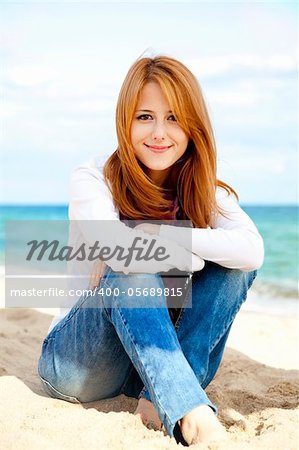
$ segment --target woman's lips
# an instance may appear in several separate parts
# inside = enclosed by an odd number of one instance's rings
[[[168,146],[164,146],[150,145],[144,144],[145,146],[151,150],[156,153],[162,153],[169,149],[169,148],[173,146],[172,145]]]

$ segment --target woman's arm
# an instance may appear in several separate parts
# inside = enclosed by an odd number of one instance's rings
[[[165,254],[171,256],[163,261],[155,259],[148,261],[141,260],[136,261],[134,257],[127,268],[125,262],[114,258],[107,260],[106,264],[111,267],[114,271],[143,273],[151,273],[166,272],[171,269],[176,268],[183,271],[200,270],[205,266],[202,258],[176,243],[158,236],[152,236],[141,230],[130,228],[120,221],[118,213],[114,206],[111,194],[104,180],[101,168],[95,165],[95,159],[79,167],[73,172],[71,180],[69,212],[69,218],[71,222],[70,229],[72,229],[73,241],[78,240],[78,234],[83,235],[83,241],[89,245],[93,245],[97,240],[100,247],[108,247],[113,250],[118,246],[128,249],[132,245],[135,238],[140,238],[139,243],[146,239],[150,242],[154,238],[156,242],[153,248],[152,253],[159,247],[164,247],[166,250]],[[144,254],[146,246],[144,245]]]
[[[226,218],[218,213],[213,214],[211,228],[192,228],[192,242],[190,239],[190,228],[161,225],[160,231],[159,235],[172,240],[205,260],[211,261],[228,268],[237,269],[248,271],[256,270],[262,266],[264,257],[264,249],[263,240],[256,227],[250,218],[240,207],[236,200],[222,188],[217,188],[216,195],[217,203],[225,212]]]

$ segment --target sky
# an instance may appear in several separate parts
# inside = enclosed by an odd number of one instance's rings
[[[117,98],[123,80],[131,64],[141,55],[150,56],[165,54],[177,58],[191,69],[201,85],[212,122],[217,144],[218,177],[232,186],[238,192],[241,205],[297,204],[297,56],[297,40],[298,18],[296,2],[245,1],[233,2],[171,1],[108,2],[30,1],[8,2],[0,1],[0,77],[2,102],[0,106],[1,128],[1,178],[0,203],[13,204],[67,204],[69,196],[69,181],[73,168],[98,154],[109,155],[117,148],[114,116]]]

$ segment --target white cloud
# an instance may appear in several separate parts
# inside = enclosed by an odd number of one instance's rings
[[[292,71],[297,69],[297,62],[295,56],[293,57],[290,55],[277,55],[275,54],[271,56],[270,55],[267,63],[268,67],[269,67],[275,70],[283,71],[287,72]]]
[[[26,110],[26,109],[23,105],[19,104],[18,104],[4,100],[0,105],[0,120],[3,120],[12,118],[16,117],[21,114],[23,114]]]
[[[255,170],[259,171],[259,173],[276,174],[283,174],[286,170],[287,163],[284,157],[276,155],[271,156],[271,160],[265,156],[261,156],[255,153],[255,155],[249,156],[241,156],[232,158],[228,164],[233,170],[241,171],[245,171],[245,170],[249,172]],[[220,164],[224,164],[220,160]]]
[[[228,106],[231,105],[238,105],[243,106],[247,105],[252,105],[256,102],[258,98],[257,94],[253,92],[243,91],[236,92],[219,90],[215,91],[216,90],[209,92],[209,101],[212,105],[223,104]]]
[[[21,87],[31,87],[46,83],[51,81],[58,77],[58,72],[51,67],[45,65],[32,63],[33,64],[17,64],[13,65],[7,70],[6,75],[7,81]]]
[[[99,99],[83,101],[78,103],[77,105],[77,109],[78,109],[80,113],[86,113],[91,114],[100,112],[104,112],[108,113],[114,112],[114,110],[116,106],[114,99],[105,99],[99,98]]]
[[[296,70],[297,64],[295,55],[281,54],[272,54],[267,57],[254,53],[242,53],[238,54],[229,54],[224,56],[204,57],[200,59],[189,59],[185,61],[188,66],[195,74],[199,74],[201,78],[204,76],[221,75],[238,70],[243,69],[247,71],[258,71],[262,72],[267,71],[277,71],[284,73]]]
[[[286,148],[273,148],[270,155],[262,148],[243,145],[227,145],[223,144],[218,152],[218,166],[221,171],[235,171],[241,173],[247,172],[265,174],[276,175],[285,173],[291,176],[295,174],[296,158],[296,153],[294,149]]]

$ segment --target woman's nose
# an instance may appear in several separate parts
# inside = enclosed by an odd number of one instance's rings
[[[154,124],[152,132],[152,137],[155,141],[164,140],[166,136],[165,124],[163,122],[157,121]]]

